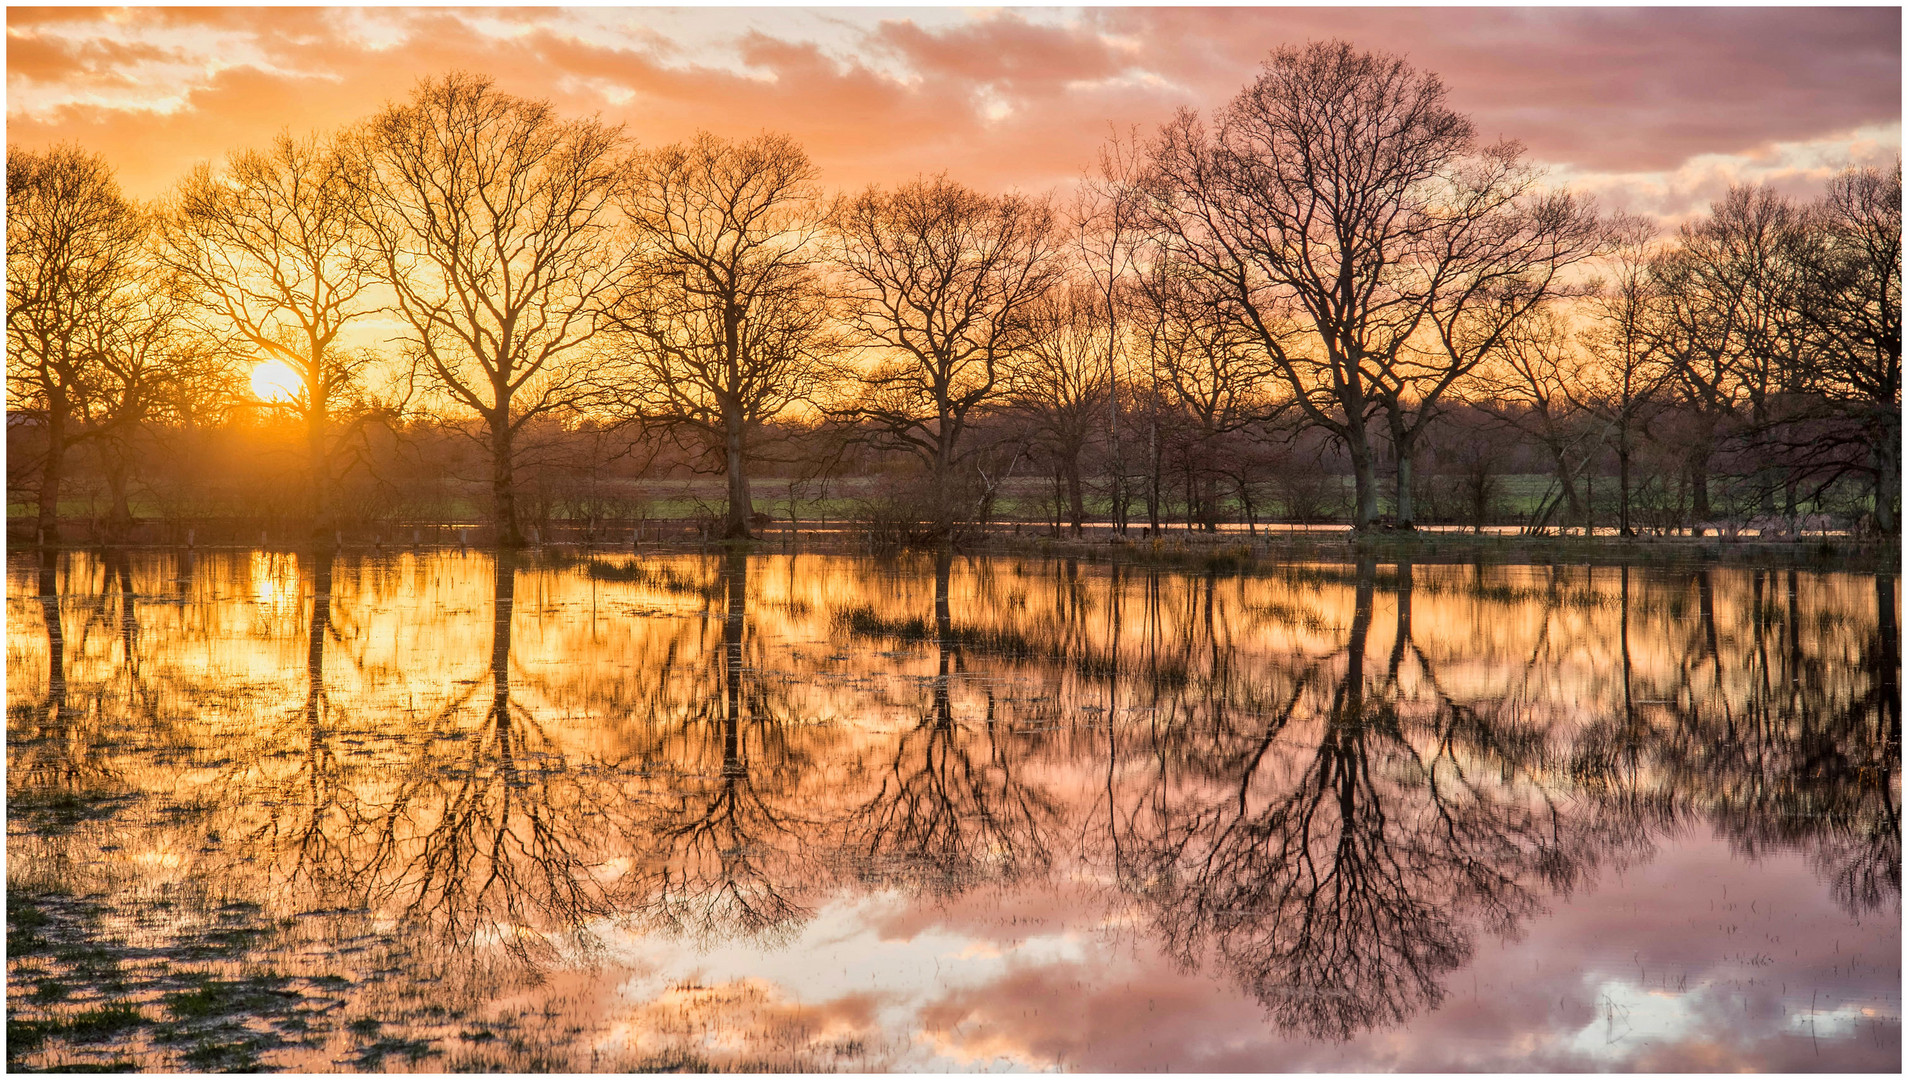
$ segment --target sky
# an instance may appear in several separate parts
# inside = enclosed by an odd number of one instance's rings
[[[1899,8],[692,8],[9,8],[7,14],[7,134],[9,145],[35,149],[70,140],[106,156],[132,196],[158,198],[194,163],[262,144],[279,131],[334,130],[407,95],[417,79],[457,69],[488,74],[507,92],[552,100],[563,112],[620,122],[637,145],[668,144],[703,128],[728,137],[786,131],[807,147],[830,187],[846,190],[938,172],[988,190],[1058,191],[1076,179],[1115,129],[1148,136],[1180,106],[1208,111],[1238,94],[1273,47],[1339,37],[1438,73],[1485,139],[1518,139],[1556,182],[1595,196],[1600,206],[1674,223],[1699,213],[1735,182],[1769,182],[1805,198],[1846,165],[1893,165],[1901,146],[1901,12]]]

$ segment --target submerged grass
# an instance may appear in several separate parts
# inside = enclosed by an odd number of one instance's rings
[[[856,639],[913,644],[934,643],[1011,660],[1036,661],[1063,666],[1086,678],[1111,678],[1122,671],[1117,653],[1035,638],[1008,628],[950,625],[944,637],[932,621],[921,617],[891,618],[880,614],[870,607],[859,606],[835,611],[832,624],[841,632]],[[1185,685],[1191,674],[1183,661],[1160,659],[1141,670],[1126,673],[1160,689]]]
[[[130,1071],[163,1067],[196,1071],[258,1071],[268,1066],[264,1054],[309,1037],[312,1018],[330,1007],[314,1007],[312,992],[298,990],[292,977],[252,964],[255,946],[268,931],[255,904],[218,904],[191,920],[158,920],[172,929],[156,942],[134,946],[106,929],[107,923],[139,918],[139,908],[103,895],[79,897],[14,881],[8,884],[9,991],[7,1005],[7,1065],[9,1071]],[[236,966],[253,970],[235,979],[214,974]],[[151,904],[154,913],[172,910],[175,903]]]

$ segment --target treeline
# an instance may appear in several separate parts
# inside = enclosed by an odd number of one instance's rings
[[[1525,527],[1795,529],[1812,521],[1900,531],[1900,171],[1847,170],[1807,205],[1763,187],[1739,187],[1670,239],[1545,183],[1515,142],[1483,143],[1436,76],[1338,42],[1274,51],[1253,83],[1207,118],[1185,111],[1151,137],[1116,136],[1070,192],[1044,197],[982,194],[944,175],[830,196],[802,148],[779,134],[634,148],[623,129],[502,93],[482,76],[446,75],[350,129],[249,150],[198,168],[152,205],[125,198],[103,160],[77,146],[7,153],[9,499],[51,543],[77,494],[100,500],[107,535],[126,535],[139,509],[174,518],[234,515],[294,520],[320,538],[357,521],[442,520],[465,489],[482,489],[501,545],[521,545],[528,522],[614,518],[636,482],[696,471],[726,479],[719,534],[741,538],[759,526],[750,479],[774,475],[796,486],[859,476],[857,513],[900,540],[943,543],[985,526],[1008,491],[1047,490],[1056,523],[1212,527],[1225,520],[1345,520],[1360,528],[1503,521],[1505,476],[1539,472],[1550,486],[1515,517]]]

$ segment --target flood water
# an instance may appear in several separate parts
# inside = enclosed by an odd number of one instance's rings
[[[433,552],[371,557],[232,552],[12,557],[7,582],[8,1065],[176,1069],[573,1070],[1899,1070],[1901,1063],[1899,632],[1895,576],[1742,569],[1332,564],[1213,576],[1003,557],[576,556]]]

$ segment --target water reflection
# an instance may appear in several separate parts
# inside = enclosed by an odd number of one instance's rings
[[[1021,780],[1015,759],[1022,753],[1006,730],[993,687],[981,685],[982,714],[977,724],[957,721],[954,701],[955,683],[968,674],[961,641],[976,635],[956,633],[951,611],[950,584],[953,555],[941,552],[933,564],[933,675],[926,680],[926,704],[909,709],[919,718],[896,735],[866,797],[843,821],[842,841],[863,882],[905,887],[945,898],[983,882],[1012,881],[1047,870],[1051,863],[1050,840],[1061,818],[1052,798]],[[859,619],[857,637],[908,640],[909,625],[877,617]]]
[[[668,703],[682,739],[674,798],[660,797],[628,838],[643,869],[631,905],[646,926],[690,934],[703,942],[731,935],[785,937],[809,913],[801,897],[808,887],[802,840],[811,825],[792,796],[805,764],[790,739],[789,704],[779,699],[760,666],[747,655],[749,559],[732,553],[721,561],[719,587],[710,597],[721,604],[720,647],[708,653],[710,671],[679,683],[687,697]]]
[[[1394,634],[1384,662],[1369,665],[1376,567],[1365,561],[1356,567],[1352,613],[1342,648],[1283,671],[1279,705],[1242,724],[1208,732],[1175,755],[1164,745],[1153,750],[1152,790],[1140,800],[1151,812],[1132,826],[1122,875],[1145,900],[1168,947],[1189,966],[1208,948],[1281,1025],[1315,1037],[1343,1039],[1372,1025],[1401,1022],[1442,1000],[1444,978],[1471,958],[1477,933],[1509,935],[1552,894],[1568,893],[1588,866],[1625,838],[1545,783],[1545,736],[1500,711],[1459,702],[1439,686],[1435,666],[1412,642],[1412,568],[1396,570]]]
[[[941,557],[903,565],[805,556],[520,562],[459,554],[370,560],[313,556],[70,556],[10,567],[9,827],[20,874],[74,878],[162,865],[288,917],[350,912],[466,960],[494,951],[537,979],[601,962],[634,935],[710,948],[792,946],[843,899],[875,894],[931,913],[981,893],[1008,898],[1059,889],[1101,929],[1249,997],[1274,1031],[1342,1043],[1438,1012],[1485,942],[1507,941],[1704,829],[1727,838],[1742,866],[1803,850],[1827,893],[1851,915],[1898,910],[1900,708],[1897,579],[1780,571],[1320,565],[1247,578]],[[90,871],[67,857],[79,835],[93,845]]]

